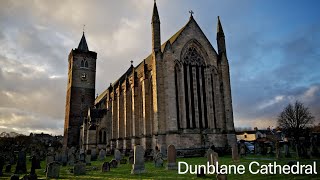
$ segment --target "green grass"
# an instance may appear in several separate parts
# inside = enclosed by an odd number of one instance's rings
[[[153,162],[146,162],[145,167],[146,173],[139,175],[131,175],[131,166],[133,165],[127,164],[121,165],[117,168],[112,168],[110,172],[101,173],[101,166],[104,161],[93,161],[91,166],[87,166],[87,170],[86,175],[78,176],[74,176],[69,170],[72,166],[60,167],[60,179],[127,179],[215,179],[215,175],[207,175],[203,178],[197,178],[196,175],[187,173],[188,174],[179,175],[177,170],[168,170],[164,167],[159,168],[155,168]],[[319,166],[320,164],[320,160],[317,158],[317,168],[318,174],[308,175],[295,175],[291,174],[287,175],[283,175],[278,174],[272,175],[260,175],[262,174],[254,175],[250,174],[248,170],[248,164],[253,161],[257,161],[261,164],[267,164],[275,161],[274,157],[260,156],[250,155],[246,157],[241,159],[239,163],[236,163],[237,165],[242,164],[246,167],[246,173],[242,175],[236,174],[229,174],[227,179],[241,179],[246,180],[257,179],[261,180],[268,179],[287,179],[285,180],[294,179],[320,179],[320,170]],[[177,161],[184,161],[191,165],[197,165],[206,163],[206,158],[202,157],[196,158],[178,158]],[[230,156],[219,157],[219,164],[226,164],[224,165],[234,164]],[[44,160],[41,164],[42,169],[35,170],[39,179],[45,179],[45,175],[44,171],[45,167],[45,163]],[[285,159],[277,160],[277,164],[285,165],[289,161],[294,159],[283,158]],[[312,164],[313,160],[298,160],[303,164]],[[12,173],[5,173],[4,171],[4,175],[0,179],[9,179]],[[27,166],[29,172],[32,163],[28,161]],[[112,157],[108,157],[105,161],[110,161]],[[12,172],[16,169],[13,165]],[[98,170],[92,170],[94,166]],[[20,174],[20,178],[24,177]]]

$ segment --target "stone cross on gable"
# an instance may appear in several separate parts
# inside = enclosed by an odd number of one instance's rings
[[[194,13],[191,9],[189,12],[192,17]]]

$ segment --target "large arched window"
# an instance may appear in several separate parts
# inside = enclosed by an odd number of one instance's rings
[[[176,100],[177,116],[177,121],[178,128],[197,129],[195,128],[203,129],[207,129],[209,126],[209,119],[211,114],[210,110],[212,110],[212,105],[207,103],[214,101],[210,92],[213,91],[211,84],[208,79],[210,73],[213,73],[209,70],[211,70],[210,65],[207,65],[208,56],[205,50],[197,40],[191,40],[184,46],[181,52],[180,60],[176,60],[175,73]],[[207,89],[210,88],[210,91]]]

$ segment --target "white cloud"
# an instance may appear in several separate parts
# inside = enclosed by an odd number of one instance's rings
[[[263,109],[274,105],[281,102],[285,99],[285,96],[281,95],[278,95],[276,96],[272,99],[262,103],[258,106],[258,109]]]

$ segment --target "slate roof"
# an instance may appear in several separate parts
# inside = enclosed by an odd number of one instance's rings
[[[89,50],[86,40],[84,33],[84,31],[82,37],[78,46],[78,50],[85,51],[83,52],[88,52]]]

